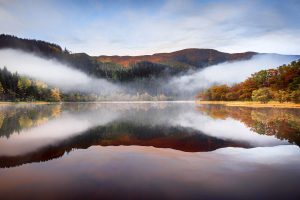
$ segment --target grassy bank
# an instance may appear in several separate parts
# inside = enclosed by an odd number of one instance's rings
[[[270,107],[287,108],[300,108],[300,104],[293,103],[289,102],[279,103],[281,102],[271,101],[267,103],[263,103],[250,101],[196,101],[197,104],[213,104],[229,106],[249,107]]]

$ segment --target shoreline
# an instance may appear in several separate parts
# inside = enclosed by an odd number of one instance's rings
[[[65,101],[57,102],[47,102],[43,101],[35,102],[24,102],[26,101],[18,102],[4,101],[0,101],[0,106],[3,105],[15,105],[30,104],[37,105],[56,104],[64,104],[83,103],[90,103],[109,104],[135,104],[154,103],[195,103],[195,100],[180,100],[176,101],[90,101],[84,102],[80,101],[76,102],[67,102],[69,101],[63,102]]]
[[[245,107],[264,108],[268,107],[279,108],[296,108],[300,109],[300,104],[290,102],[286,102],[282,103],[274,101],[271,101],[267,103],[263,103],[250,101],[202,101],[198,100],[197,99],[196,104],[201,105],[220,105],[236,107]]]
[[[289,102],[280,103],[275,101],[271,101],[267,103],[263,103],[250,101],[215,101],[185,100],[187,101],[181,100],[177,100],[179,101],[105,101],[83,102],[42,102],[44,101],[36,102],[10,102],[0,101],[0,106],[13,105],[27,105],[25,104],[31,105],[29,104],[36,105],[58,104],[86,103],[90,103],[109,104],[134,104],[155,103],[193,103],[197,105],[219,105],[235,107],[243,107],[264,108],[268,107],[279,108],[295,108],[300,109],[300,104]]]
[[[6,101],[8,102],[4,101],[0,101],[0,106],[3,105],[17,105],[28,104],[43,105],[56,103],[60,103],[58,102],[42,102],[44,101],[36,102],[14,102]]]

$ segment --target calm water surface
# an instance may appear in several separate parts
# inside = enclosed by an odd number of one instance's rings
[[[300,199],[300,109],[227,107],[216,105],[197,105],[190,103],[75,103],[58,105],[21,105],[0,107],[0,199],[195,199]]]

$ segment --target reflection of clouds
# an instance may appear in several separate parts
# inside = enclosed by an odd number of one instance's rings
[[[296,159],[300,154],[300,150],[298,146],[294,145],[278,145],[280,146],[268,147],[258,147],[249,149],[237,148],[230,147],[216,150],[213,152],[221,156],[231,156],[238,160],[242,162],[249,162],[258,164],[262,164],[266,163],[271,164],[287,164],[285,160],[290,160],[291,163],[296,162],[300,162],[300,159]]]

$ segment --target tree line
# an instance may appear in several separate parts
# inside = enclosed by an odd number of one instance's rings
[[[18,102],[23,101],[27,102],[34,101],[59,102],[61,101],[68,102],[80,102],[103,101],[115,100],[132,101],[138,101],[142,100],[147,101],[162,101],[169,100],[169,98],[162,94],[160,94],[153,96],[146,92],[142,93],[131,94],[125,93],[113,93],[109,95],[103,95],[85,92],[73,91],[66,92],[61,92],[59,88],[52,87],[41,81],[35,80],[24,76],[20,76],[17,72],[13,73],[9,71],[5,66],[2,70],[0,67],[0,101],[9,101]]]
[[[0,69],[0,100],[5,101],[47,101],[56,102],[61,101],[61,94],[59,88],[51,88],[46,84],[40,81],[33,80],[23,76],[20,76],[17,72],[13,73],[9,72],[5,66],[3,69]]]
[[[87,101],[94,101],[98,99],[97,95],[79,92],[61,92],[59,88],[52,87],[41,81],[28,78],[29,77],[21,76],[16,72],[15,73],[9,72],[6,67],[0,69],[0,101],[15,101],[13,102],[26,101],[26,102],[35,101],[57,102],[64,101],[70,102]]]
[[[207,89],[197,94],[196,98],[201,100],[218,101],[259,101],[263,103],[267,103],[268,101],[273,100],[281,102],[291,102],[300,103],[300,60],[294,61],[287,65],[283,65],[275,69],[262,70],[253,74],[243,82],[230,86],[225,84],[219,85],[214,85]]]

